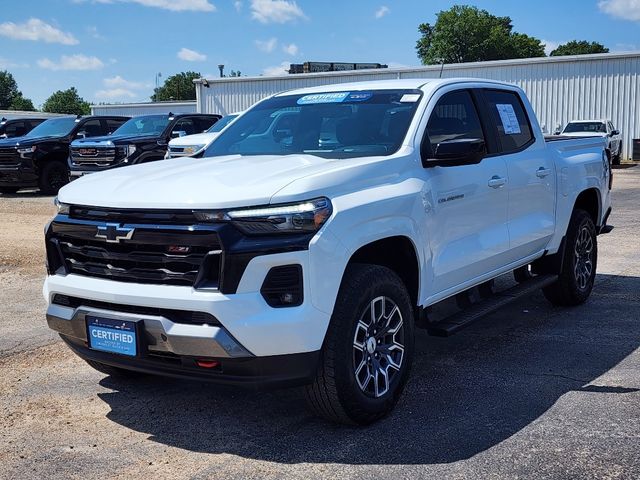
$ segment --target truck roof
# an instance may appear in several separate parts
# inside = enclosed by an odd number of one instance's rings
[[[292,90],[281,93],[275,96],[280,96],[296,94],[308,94],[330,92],[343,92],[349,90],[368,90],[372,89],[379,90],[402,89],[419,89],[428,84],[431,88],[437,88],[442,86],[464,82],[485,83],[497,85],[514,87],[516,85],[486,79],[476,78],[455,78],[439,79],[415,78],[413,79],[400,79],[369,81],[323,85]]]

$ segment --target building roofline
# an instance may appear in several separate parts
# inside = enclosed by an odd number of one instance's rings
[[[106,104],[91,104],[90,106],[99,108],[104,107],[108,108],[127,107],[143,107],[156,105],[173,106],[171,105],[180,106],[191,106],[196,104],[198,102],[195,100],[190,100],[186,101],[171,101],[149,102],[124,103]]]
[[[210,83],[253,82],[261,81],[306,78],[334,77],[348,75],[373,75],[387,73],[396,73],[400,74],[428,72],[433,71],[437,72],[441,70],[446,71],[462,70],[480,67],[488,67],[556,63],[578,62],[599,60],[603,61],[624,58],[640,58],[640,51],[610,53],[530,58],[461,63],[415,67],[371,69],[295,74],[288,74],[273,76],[234,77],[214,78],[201,78],[192,80],[195,84]]]

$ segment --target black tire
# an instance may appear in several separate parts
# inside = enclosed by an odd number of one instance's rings
[[[542,290],[545,296],[552,304],[559,306],[575,306],[584,303],[588,298],[592,290],[595,280],[597,264],[597,234],[595,225],[590,215],[585,210],[575,209],[572,215],[565,240],[564,256],[558,281]]]
[[[136,371],[121,368],[108,365],[91,360],[85,359],[86,363],[94,369],[100,372],[108,375],[115,378],[120,379],[131,379],[140,377],[145,375],[144,374]]]
[[[0,193],[5,194],[14,194],[21,188],[17,187],[0,187]]]
[[[347,268],[340,289],[324,344],[322,357],[314,382],[305,387],[305,396],[310,409],[317,415],[334,422],[356,425],[370,424],[385,416],[393,409],[400,397],[409,375],[413,358],[414,326],[413,310],[410,298],[401,279],[390,269],[376,265],[354,264]],[[372,321],[376,310],[383,313],[379,317],[385,324]],[[383,371],[385,369],[388,381],[385,386]],[[360,319],[368,320],[371,325],[364,325]],[[397,345],[402,345],[404,349],[401,353]],[[389,359],[399,367],[394,368]],[[376,331],[382,326],[384,332]],[[389,334],[389,328],[396,331]],[[375,380],[371,373],[372,369],[375,374]],[[357,348],[356,343],[363,345]],[[370,314],[374,307],[374,315]]]
[[[61,188],[69,182],[69,172],[68,165],[61,161],[46,161],[45,159],[44,165],[40,173],[39,186],[41,193],[49,195],[57,194],[60,188]]]
[[[526,265],[513,271],[514,280],[518,283],[523,283],[533,278],[533,275],[530,269],[530,265]]]
[[[612,157],[612,165],[620,165],[621,163],[621,154],[619,153]]]

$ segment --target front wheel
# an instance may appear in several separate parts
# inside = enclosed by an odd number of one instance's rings
[[[355,264],[348,267],[345,273],[325,340],[322,357],[314,382],[305,388],[305,395],[309,406],[314,413],[329,420],[341,423],[365,425],[380,419],[391,411],[399,399],[408,378],[413,357],[414,328],[413,311],[410,298],[402,281],[391,269],[375,265]]]
[[[596,276],[597,258],[597,235],[594,223],[590,215],[585,210],[575,209],[572,215],[565,240],[564,256],[561,271],[557,282],[543,289],[544,295],[552,304],[562,306],[574,306],[584,303],[588,298],[592,290]]]
[[[69,182],[69,170],[67,164],[61,161],[46,161],[40,173],[39,186],[41,192],[48,195],[57,194],[60,188],[61,188]]]

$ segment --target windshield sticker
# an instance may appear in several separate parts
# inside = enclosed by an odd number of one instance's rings
[[[373,96],[373,92],[334,92],[330,93],[325,93],[306,95],[297,100],[297,105],[325,104],[330,103],[355,102],[362,102],[368,100]]]
[[[401,97],[400,102],[403,103],[414,103],[418,101],[420,97],[420,94],[405,94]]]
[[[497,109],[506,135],[519,134],[521,133],[521,129],[514,108],[512,104],[496,104]]]

